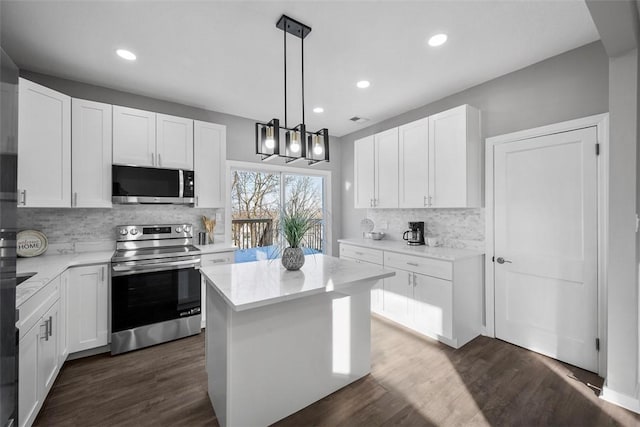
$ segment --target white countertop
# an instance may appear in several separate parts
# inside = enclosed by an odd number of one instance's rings
[[[453,261],[471,257],[482,256],[484,252],[475,250],[444,247],[430,247],[425,245],[415,246],[408,245],[403,241],[379,240],[356,238],[352,239],[339,239],[338,242],[357,246],[387,251],[431,258]]]
[[[17,286],[16,291],[16,307],[18,307],[50,281],[70,267],[84,265],[109,263],[113,254],[113,250],[101,251],[77,253],[58,255],[49,255],[45,254],[40,256],[29,258],[17,258],[17,274],[32,273],[36,273],[34,276]]]
[[[235,311],[241,311],[326,292],[340,291],[354,285],[393,276],[393,271],[376,268],[320,254],[306,256],[305,264],[300,271],[287,271],[281,264],[280,259],[205,267],[200,270],[212,286]]]
[[[218,253],[223,252],[234,251],[238,249],[231,244],[225,243],[212,243],[214,244],[200,245],[193,245],[200,250],[202,254]]]

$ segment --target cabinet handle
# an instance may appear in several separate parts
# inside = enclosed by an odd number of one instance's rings
[[[162,167],[161,155],[162,154],[158,153],[158,166],[161,167]]]
[[[20,205],[21,203],[24,207],[26,204],[26,195],[27,189],[20,191],[21,198]]]
[[[40,325],[41,329],[43,326],[45,329],[44,335],[42,335],[41,334],[40,339],[43,339],[47,341],[49,340],[49,336],[48,332],[49,330],[48,324],[49,320],[45,320],[45,321],[44,325]]]
[[[416,279],[416,273],[412,273],[413,281],[413,286],[415,287],[417,286]]]
[[[198,206],[199,204],[199,198],[197,195],[195,198],[195,206]]]
[[[151,153],[151,160],[152,160],[151,162],[154,167],[155,165],[155,154],[153,153]]]
[[[360,255],[361,256],[365,254],[362,252],[356,252],[358,251],[354,252],[356,255]]]
[[[221,263],[227,261],[226,258],[221,258],[223,259],[214,259],[210,261],[215,264],[216,263]]]
[[[373,204],[375,208],[376,207],[378,203],[378,199],[374,198],[373,200]]]
[[[425,206],[426,208],[427,204],[427,197],[425,194],[423,202],[423,206]]]
[[[53,326],[52,328],[53,322],[52,316],[49,317],[48,328],[48,336],[52,336],[52,332]]]
[[[428,205],[429,207],[432,206],[432,197],[430,194],[428,197]]]
[[[73,203],[72,205],[76,207],[77,207],[77,203],[78,193],[76,192],[74,192]]]
[[[370,207],[373,207],[373,199],[370,199]]]
[[[417,267],[420,265],[417,263],[411,262],[407,262],[406,264],[412,266]]]

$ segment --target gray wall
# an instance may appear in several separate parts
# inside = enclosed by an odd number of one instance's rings
[[[255,120],[216,112],[199,108],[111,89],[33,72],[21,69],[21,76],[30,80],[66,94],[72,97],[141,109],[221,124],[227,126],[227,159],[240,161],[260,163],[259,157],[255,153],[255,141],[254,128]],[[308,168],[311,170],[330,170],[332,175],[332,211],[329,223],[332,228],[334,250],[337,255],[337,244],[335,240],[341,236],[341,223],[339,214],[341,210],[341,161],[337,138],[330,140],[332,157],[328,164],[324,163]],[[82,223],[89,227],[95,222],[96,235],[104,235],[103,227],[112,227],[116,224],[104,223],[105,214],[118,223],[132,219],[132,214],[137,211],[133,208],[123,207],[107,215],[99,210],[84,210],[89,219]],[[39,209],[35,212],[29,212],[28,216],[34,224],[47,223],[46,217],[53,216],[59,217],[70,211],[57,209]],[[190,211],[183,209],[186,219],[194,216]],[[294,167],[307,168],[303,162],[297,162]],[[279,111],[273,111],[274,118],[281,115]],[[273,117],[264,117],[259,120],[269,120]],[[172,212],[172,218],[176,220],[176,212]],[[23,222],[20,226],[29,226]],[[56,227],[49,222],[49,227]],[[163,207],[157,207],[158,212]],[[271,164],[279,164],[275,161]]]
[[[482,139],[511,132],[601,113],[608,112],[608,58],[601,43],[595,42],[476,86],[348,135],[341,137],[342,177],[342,224],[344,237],[359,237],[359,222],[369,212],[354,208],[353,179],[353,144],[354,140],[437,113],[462,104],[469,104],[480,109],[482,114]],[[471,230],[469,235],[480,236],[485,230]],[[402,226],[396,224],[389,224],[390,232]],[[423,210],[428,228],[429,210]],[[467,212],[474,216],[478,215],[478,210],[472,209]],[[382,209],[370,215],[384,216]]]

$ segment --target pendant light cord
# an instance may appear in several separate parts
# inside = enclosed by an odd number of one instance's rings
[[[305,94],[304,87],[304,38],[301,38],[301,71],[302,93],[302,124],[306,126],[305,123],[305,111],[304,92]]]
[[[287,23],[286,20],[284,24],[286,28],[283,30],[284,38],[284,105],[285,113],[284,111],[285,123],[285,128],[288,128],[287,113],[287,50],[286,37],[287,33],[286,29]]]

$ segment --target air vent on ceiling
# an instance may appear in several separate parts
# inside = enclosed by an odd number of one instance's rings
[[[350,120],[355,123],[363,123],[369,121],[369,120],[370,119],[361,117],[355,116],[349,119]]]

